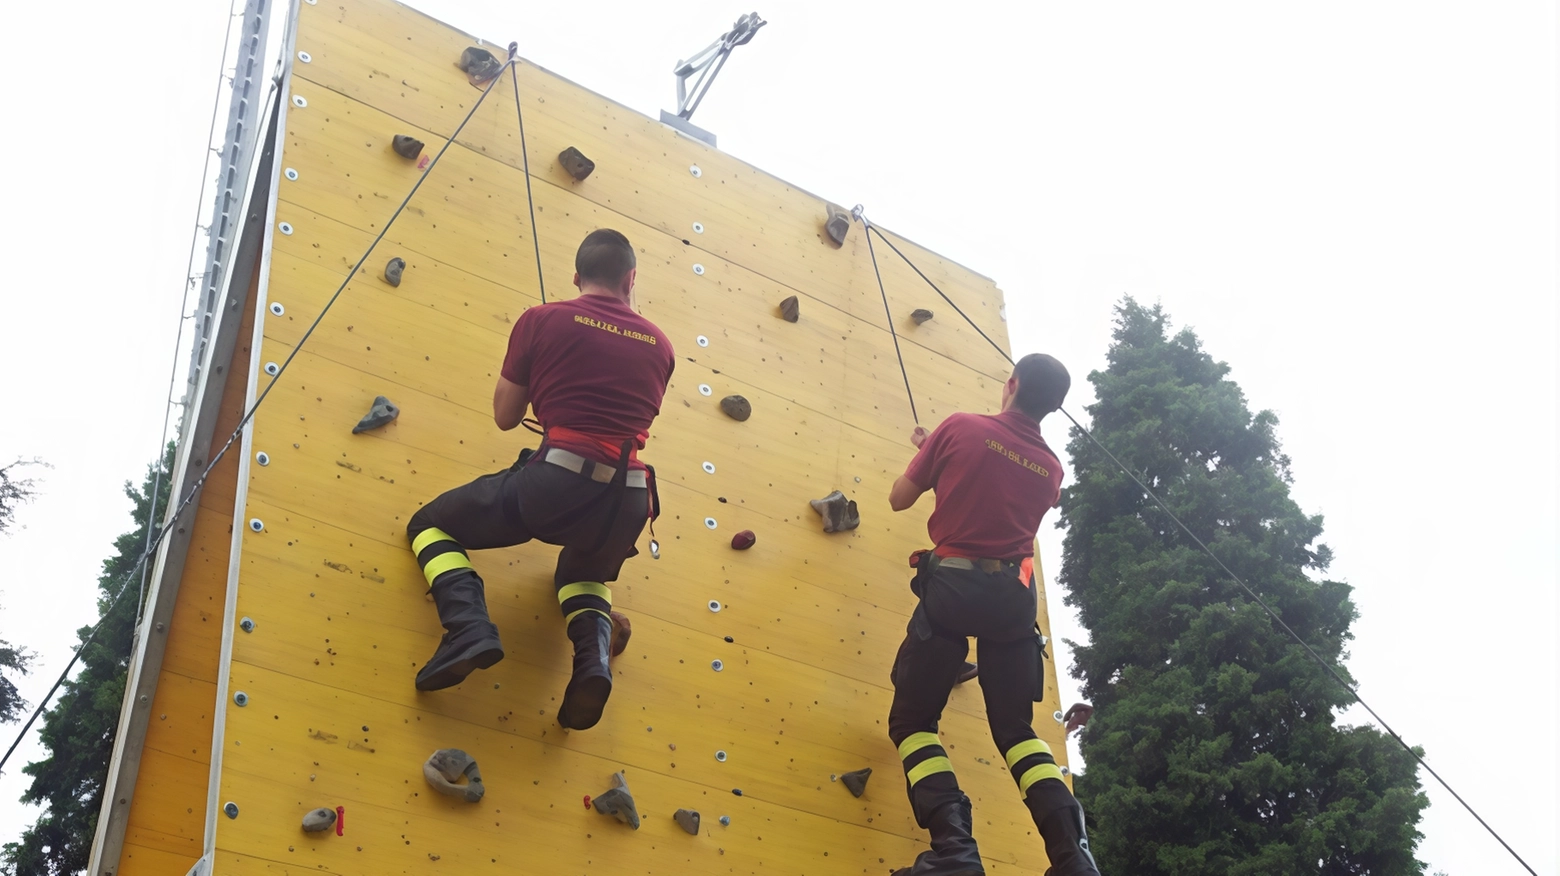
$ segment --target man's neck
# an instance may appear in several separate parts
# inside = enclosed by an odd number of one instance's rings
[[[584,285],[580,287],[582,296],[595,296],[609,299],[620,303],[629,304],[629,299],[618,292],[604,287],[592,285]]]

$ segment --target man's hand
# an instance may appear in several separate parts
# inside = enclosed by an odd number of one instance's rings
[[[912,445],[919,449],[930,434],[927,429],[918,425],[913,429],[910,439]]]

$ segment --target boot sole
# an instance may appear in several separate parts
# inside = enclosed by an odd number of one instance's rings
[[[588,730],[598,724],[611,691],[611,678],[599,676],[593,676],[577,681],[571,681],[566,690],[564,699],[558,714],[558,723],[566,728],[576,730]]]
[[[436,672],[426,677],[420,672],[416,680],[416,689],[425,692],[441,690],[458,685],[474,670],[489,668],[505,657],[502,648],[496,645],[479,645],[473,648],[465,655]]]

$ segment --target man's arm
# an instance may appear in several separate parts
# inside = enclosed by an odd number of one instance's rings
[[[912,506],[926,490],[918,486],[906,476],[900,476],[894,484],[889,495],[889,502],[891,509],[896,512],[905,510]]]
[[[499,429],[505,431],[511,430],[520,424],[530,403],[529,388],[515,383],[500,375],[495,388],[493,403],[494,419]]]

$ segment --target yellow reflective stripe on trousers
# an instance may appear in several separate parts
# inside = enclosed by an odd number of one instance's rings
[[[445,541],[458,542],[442,530],[435,527],[424,530],[412,540],[412,549],[414,554],[419,554],[428,546],[439,541]]]
[[[561,604],[568,599],[576,596],[587,595],[600,597],[611,605],[611,591],[605,584],[597,582],[576,582],[564,586],[557,591],[558,600]]]
[[[1019,743],[1005,753],[1005,759],[1010,770],[1024,757],[1035,754],[1051,754],[1051,750],[1048,744],[1038,738],[1034,738]]]
[[[1050,778],[1061,780],[1063,776],[1059,767],[1054,764],[1043,764],[1027,770],[1019,780],[1020,795],[1026,794],[1029,788],[1037,782]]]
[[[594,612],[610,619],[610,616],[596,608],[583,608],[570,613],[565,618],[565,626],[567,627],[575,618],[584,613],[589,612]]]
[[[953,773],[951,763],[947,757],[932,757],[907,771],[907,779],[912,787],[922,779],[935,773],[946,772]]]
[[[441,574],[451,570],[463,568],[469,569],[473,568],[469,559],[457,550],[435,556],[422,569],[431,587],[436,578]]]
[[[937,734],[929,732],[917,732],[906,738],[899,746],[899,753],[902,760],[914,752],[931,745],[940,745],[940,740]]]

